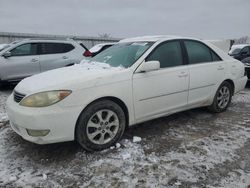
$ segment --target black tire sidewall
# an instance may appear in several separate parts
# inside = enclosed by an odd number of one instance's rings
[[[126,118],[124,113],[122,109],[119,105],[112,101],[108,100],[101,100],[103,101],[98,101],[88,106],[81,114],[77,122],[75,135],[76,139],[82,147],[89,151],[100,150],[102,150],[108,148],[118,141],[122,136],[124,132],[126,125]],[[109,142],[105,144],[101,145],[100,145],[93,143],[88,139],[87,134],[87,124],[90,118],[98,111],[104,109],[111,110],[117,114],[120,124],[118,131],[115,137]]]

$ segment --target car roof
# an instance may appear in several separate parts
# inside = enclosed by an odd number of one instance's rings
[[[157,35],[153,36],[147,36],[137,37],[124,39],[119,41],[119,42],[123,43],[121,42],[141,42],[139,41],[144,42],[142,41],[154,42],[167,40],[180,39],[184,39],[199,40],[199,39],[192,38],[186,37],[177,36],[165,35]]]
[[[117,44],[114,42],[112,43],[100,43],[95,45],[95,46],[99,46],[112,45]]]
[[[50,38],[26,38],[28,39],[24,39],[18,42],[21,42],[19,43],[24,42],[60,42],[58,43],[65,42],[76,42],[72,39],[58,39],[54,38],[56,39]]]

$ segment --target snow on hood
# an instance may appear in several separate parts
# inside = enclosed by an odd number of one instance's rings
[[[56,69],[39,74],[29,77],[20,82],[16,87],[15,90],[25,94],[30,93],[50,90],[57,89],[72,89],[73,85],[79,86],[78,82],[79,83],[92,84],[91,80],[95,83],[98,78],[103,78],[103,76],[113,75],[116,71],[117,72],[124,70],[126,68],[120,67],[112,67],[106,63],[90,62],[85,60],[80,63],[73,66]],[[85,84],[80,87],[86,86]]]

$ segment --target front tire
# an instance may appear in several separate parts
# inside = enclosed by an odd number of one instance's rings
[[[228,82],[226,81],[222,83],[218,89],[215,95],[213,102],[211,106],[209,106],[209,110],[213,112],[218,113],[225,111],[227,109],[231,102],[231,100],[233,93],[232,85]]]
[[[104,100],[95,102],[86,108],[81,114],[77,122],[75,136],[76,134],[76,139],[82,147],[89,151],[102,150],[108,148],[117,142],[122,136],[124,132],[126,124],[126,120],[124,112],[120,106],[114,102],[110,100]]]

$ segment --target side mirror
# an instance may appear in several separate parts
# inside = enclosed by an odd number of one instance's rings
[[[137,72],[147,72],[156,70],[160,69],[160,62],[158,61],[146,61],[148,62],[143,62],[139,68],[138,67]]]
[[[5,58],[7,58],[11,57],[11,52],[8,51],[3,54],[1,55]]]

